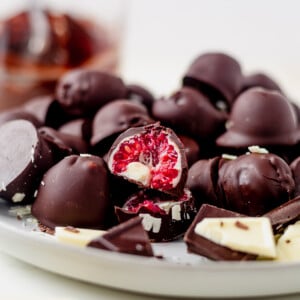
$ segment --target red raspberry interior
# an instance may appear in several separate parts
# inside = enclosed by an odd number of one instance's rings
[[[122,175],[127,169],[128,163],[139,162],[149,167],[151,176],[149,186],[145,187],[166,191],[175,187],[180,180],[181,172],[181,159],[179,151],[174,142],[171,142],[167,132],[153,128],[152,130],[124,139],[119,145],[118,149],[114,152],[112,160],[112,173]],[[130,180],[130,176],[125,176]]]

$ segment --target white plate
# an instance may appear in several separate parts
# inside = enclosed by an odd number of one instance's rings
[[[19,220],[14,216],[8,214],[8,206],[0,201],[0,250],[23,261],[55,273],[92,283],[115,288],[155,295],[190,297],[237,297],[275,295],[300,292],[300,263],[250,262],[212,262],[195,255],[187,254],[184,242],[178,242],[159,244],[154,245],[155,253],[164,255],[166,259],[147,258],[131,255],[121,254],[90,248],[83,249],[58,243],[53,237],[33,230],[24,220]]]

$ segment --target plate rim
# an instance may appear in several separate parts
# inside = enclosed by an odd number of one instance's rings
[[[261,296],[268,296],[300,292],[300,286],[291,284],[285,288],[279,288],[277,283],[277,288],[272,285],[273,288],[260,286],[258,290],[250,290],[247,284],[244,289],[237,292],[232,291],[223,284],[224,288],[218,291],[218,289],[210,290],[204,286],[204,282],[197,287],[197,280],[193,279],[195,277],[199,278],[210,284],[215,277],[216,282],[222,282],[222,275],[227,283],[227,277],[234,277],[237,281],[240,276],[258,278],[263,279],[264,274],[280,273],[282,272],[295,273],[300,277],[300,262],[249,261],[235,262],[218,262],[210,261],[201,263],[201,265],[179,264],[175,262],[159,259],[121,253],[117,253],[99,249],[87,248],[82,248],[57,242],[54,238],[47,238],[47,235],[41,233],[29,231],[24,228],[19,228],[18,223],[9,223],[4,220],[0,220],[0,238],[6,241],[0,244],[0,250],[16,258],[45,270],[50,271],[68,277],[98,285],[106,286],[112,288],[152,295],[184,297],[192,298],[199,297],[238,297]],[[35,248],[36,251],[44,251],[58,254],[57,261],[63,262],[62,257],[68,256],[75,258],[77,267],[82,268],[87,272],[89,272],[79,260],[83,258],[90,263],[95,264],[101,268],[105,266],[109,272],[118,271],[118,274],[114,273],[118,278],[116,282],[112,282],[109,278],[105,278],[99,272],[99,277],[95,278],[89,278],[89,274],[80,277],[75,271],[75,275],[69,270],[64,270],[55,266],[49,268],[49,263],[41,261],[39,257],[29,255],[17,249],[12,251],[12,245],[20,243],[27,248]],[[147,272],[153,276],[164,277],[172,276],[176,270],[179,281],[187,277],[191,282],[185,283],[186,287],[177,288],[169,284],[163,284],[148,276]],[[131,279],[131,283],[123,282],[125,278],[124,270],[130,267],[136,279],[142,274],[150,281],[149,287],[145,286],[134,286]],[[159,286],[156,290],[150,287],[159,282]],[[47,254],[40,255],[45,258]],[[96,274],[94,269],[91,273]]]

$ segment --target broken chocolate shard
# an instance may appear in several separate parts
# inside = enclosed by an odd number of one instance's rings
[[[87,246],[90,247],[107,250],[111,251],[124,253],[145,256],[154,256],[151,244],[146,232],[142,225],[142,218],[136,217],[114,227],[109,230],[103,235],[91,241]]]
[[[222,260],[233,261],[252,260],[256,260],[256,255],[249,254],[242,252],[236,251],[224,246],[215,243],[201,236],[195,232],[195,228],[197,224],[205,218],[215,218],[238,217],[245,217],[247,216],[238,213],[220,208],[207,204],[203,204],[200,209],[191,225],[184,236],[184,240],[187,245],[188,251],[189,252],[204,256],[210,259],[219,261]]]
[[[264,215],[264,216],[269,218],[271,222],[271,224],[276,234],[289,224],[299,219],[300,215],[300,196],[298,196],[286,202],[270,211],[265,214]]]

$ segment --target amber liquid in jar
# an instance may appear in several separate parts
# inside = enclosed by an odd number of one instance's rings
[[[81,67],[101,70],[113,73],[117,71],[119,54],[119,41],[117,33],[113,34],[107,30],[104,26],[90,22],[81,18],[76,18],[67,14],[55,14],[49,11],[43,11],[34,12],[30,11],[24,11],[0,23],[0,110],[19,105],[36,96],[53,93],[57,80],[68,70]]]

